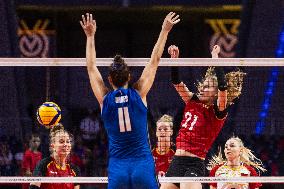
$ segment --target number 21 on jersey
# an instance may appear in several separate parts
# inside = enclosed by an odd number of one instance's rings
[[[131,124],[129,114],[128,107],[126,106],[127,107],[122,107],[118,108],[118,114],[119,124],[120,132],[132,131],[131,130]]]
[[[182,125],[182,127],[187,128],[188,126],[188,124],[191,120],[190,127],[189,126],[188,130],[193,130],[194,127],[197,121],[198,117],[197,115],[193,115],[192,117],[192,114],[190,112],[186,112],[185,116],[186,120]]]

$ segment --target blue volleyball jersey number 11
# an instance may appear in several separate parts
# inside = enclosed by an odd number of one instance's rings
[[[120,132],[132,131],[131,130],[131,126],[129,114],[128,107],[122,107],[118,108],[118,114],[119,122]]]
[[[131,125],[129,113],[128,108],[129,107],[125,106],[123,107],[119,107],[118,110],[118,116],[119,122],[120,132],[127,132],[131,131]],[[115,103],[127,103],[128,101],[128,97],[127,95],[125,96],[116,97],[115,101],[117,102]]]

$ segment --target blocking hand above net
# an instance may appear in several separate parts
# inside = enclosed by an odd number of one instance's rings
[[[148,140],[147,115],[147,104],[146,97],[153,84],[156,73],[165,45],[168,35],[174,25],[180,21],[179,16],[171,11],[164,19],[160,33],[156,43],[152,51],[150,60],[146,65],[138,81],[133,84],[133,87],[128,84],[131,78],[131,73],[125,61],[120,55],[116,55],[109,67],[108,81],[112,89],[107,88],[96,65],[96,58],[95,39],[96,25],[91,14],[82,17],[81,25],[87,38],[86,47],[86,53],[87,69],[92,89],[101,108],[102,119],[106,130],[108,134],[109,148],[108,181],[108,189],[131,188],[149,188],[153,189],[158,188],[157,181],[155,177],[155,171],[154,162]]]

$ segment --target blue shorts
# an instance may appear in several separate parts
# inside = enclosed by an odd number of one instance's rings
[[[151,157],[121,159],[117,158],[109,158],[108,175],[108,189],[158,189],[158,184],[157,179],[155,173],[155,167],[153,157],[149,156]]]

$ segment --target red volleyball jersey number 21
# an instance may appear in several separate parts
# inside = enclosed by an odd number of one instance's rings
[[[192,115],[192,113],[190,112],[186,112],[185,116],[186,120],[185,121],[182,125],[182,127],[186,128],[190,125],[191,126],[187,129],[189,130],[193,130],[193,128],[195,125],[198,119],[198,116],[196,115]]]

